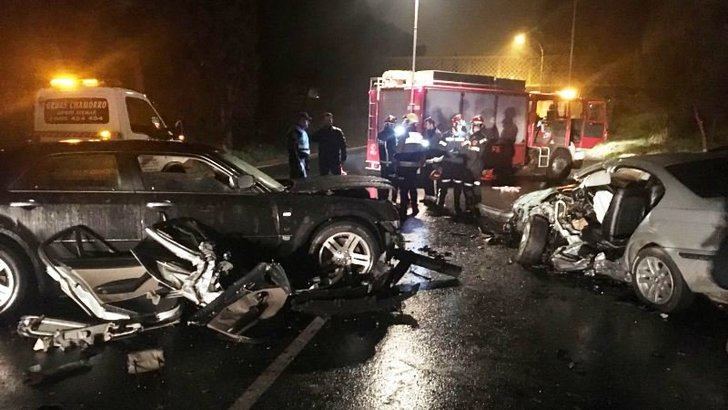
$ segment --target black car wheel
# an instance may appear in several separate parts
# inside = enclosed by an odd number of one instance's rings
[[[11,320],[15,318],[20,308],[26,300],[29,289],[29,279],[28,275],[23,275],[22,272],[27,272],[24,261],[13,248],[0,243],[0,319]]]
[[[529,269],[536,265],[539,265],[542,261],[542,255],[546,246],[548,237],[549,223],[547,219],[540,215],[532,215],[527,222],[524,227],[523,233],[520,241],[516,258],[517,262],[522,266]]]
[[[645,304],[651,305],[664,312],[674,312],[686,309],[693,301],[694,295],[685,282],[679,269],[666,252],[658,247],[650,247],[639,252],[632,269],[632,285],[638,298]]]
[[[368,274],[374,266],[381,253],[379,244],[375,237],[366,227],[359,223],[351,221],[339,221],[326,225],[315,234],[310,246],[309,253],[314,259],[323,273],[328,274],[350,268],[353,273]]]

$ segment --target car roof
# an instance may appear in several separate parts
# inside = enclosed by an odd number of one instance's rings
[[[214,147],[209,145],[193,143],[186,143],[174,141],[134,140],[121,140],[119,141],[84,141],[71,143],[64,142],[31,143],[18,147],[11,148],[6,151],[4,156],[11,158],[16,156],[41,155],[69,152],[94,152],[103,151],[156,152],[189,153],[210,153],[218,150]]]
[[[712,152],[687,153],[675,153],[655,154],[638,156],[621,158],[612,164],[636,165],[648,163],[655,166],[666,167],[673,165],[713,158],[726,158],[728,161],[728,151],[710,151]]]

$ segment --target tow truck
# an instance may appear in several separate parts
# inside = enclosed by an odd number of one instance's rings
[[[580,97],[575,89],[567,88],[555,93],[530,92],[526,90],[525,81],[451,72],[429,70],[415,72],[413,85],[411,71],[390,70],[377,77],[371,79],[368,96],[369,108],[367,143],[366,169],[379,170],[379,155],[377,135],[388,115],[401,116],[412,111],[421,118],[432,117],[443,132],[449,129],[450,117],[458,112],[467,120],[476,115],[482,115],[486,127],[496,129],[501,133],[506,123],[512,133],[516,128],[515,151],[512,161],[514,168],[533,174],[545,174],[549,179],[560,180],[568,176],[572,168],[580,167],[586,151],[608,138],[608,126],[605,101],[600,99]]]
[[[170,139],[184,139],[171,131],[145,94],[126,88],[107,86],[96,78],[78,78],[72,75],[55,76],[50,82],[50,87],[40,89],[37,93],[34,105],[34,126],[31,140],[38,142],[71,141],[91,140]]]

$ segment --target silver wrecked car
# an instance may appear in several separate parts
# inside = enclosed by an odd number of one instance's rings
[[[502,226],[504,231],[518,243],[517,261],[526,268],[546,268],[561,272],[580,271],[589,274],[603,274],[631,283],[639,299],[665,312],[677,311],[688,306],[696,293],[707,295],[713,302],[728,303],[728,292],[717,285],[710,274],[722,240],[726,240],[726,198],[728,194],[728,150],[715,152],[650,155],[609,160],[578,172],[571,185],[535,191],[522,196],[514,202],[512,212],[502,213],[481,205],[480,214],[492,226]]]

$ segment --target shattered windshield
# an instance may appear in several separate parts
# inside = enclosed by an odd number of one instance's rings
[[[232,154],[221,152],[217,152],[220,157],[239,171],[245,174],[253,176],[256,180],[271,190],[277,192],[281,192],[285,190],[285,187],[273,178],[266,174],[247,162]]]

